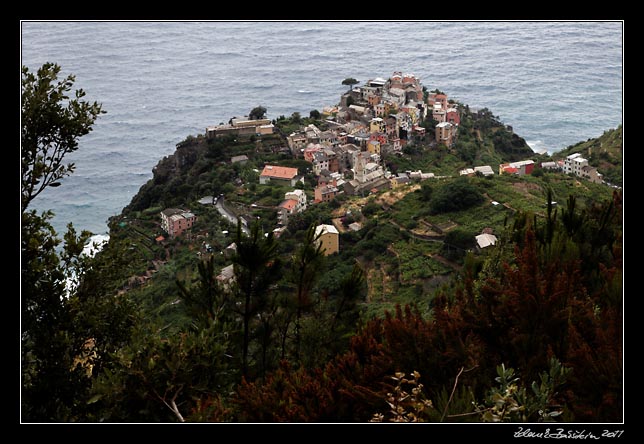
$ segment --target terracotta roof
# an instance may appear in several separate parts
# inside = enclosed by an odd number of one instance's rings
[[[280,166],[266,165],[262,171],[261,176],[279,179],[292,179],[297,176],[298,172],[297,168],[293,168]]]
[[[298,202],[297,200],[293,199],[289,199],[282,201],[280,205],[279,206],[288,210],[292,210],[297,206]]]

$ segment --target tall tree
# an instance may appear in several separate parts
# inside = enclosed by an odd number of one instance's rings
[[[79,137],[89,132],[96,118],[102,112],[100,104],[83,101],[84,92],[78,89],[71,100],[67,93],[73,88],[74,75],[58,81],[60,66],[49,63],[42,66],[34,76],[25,66],[22,70],[21,205],[21,346],[22,370],[22,420],[44,422],[81,420],[86,413],[86,403],[93,377],[100,371],[108,353],[121,345],[126,339],[133,320],[128,302],[116,299],[99,287],[101,270],[105,268],[107,262],[81,254],[91,233],[85,231],[78,235],[70,223],[61,249],[57,248],[61,242],[49,221],[54,214],[49,210],[40,215],[29,207],[30,202],[47,187],[60,185],[59,180],[73,171],[73,164],[64,165],[64,157],[77,149]]]
[[[248,236],[244,235],[241,229],[241,222],[238,223],[236,243],[237,251],[233,259],[235,277],[240,298],[240,313],[243,325],[242,354],[242,375],[246,377],[249,375],[249,349],[251,338],[251,322],[257,313],[261,312],[268,301],[268,292],[270,287],[279,277],[280,263],[278,257],[277,242],[271,231],[265,235],[261,230],[258,222],[254,223]]]
[[[315,225],[311,225],[307,230],[304,241],[292,258],[291,266],[292,278],[296,286],[295,303],[295,357],[299,362],[300,356],[301,334],[301,316],[312,306],[311,293],[313,288],[319,275],[319,271],[324,259],[321,243],[318,242],[320,234],[316,235],[316,229]]]
[[[342,81],[342,85],[347,85],[349,86],[349,90],[351,90],[352,86],[359,83],[360,82],[356,79],[351,77],[347,78],[346,78]]]
[[[32,200],[49,186],[54,187],[60,185],[60,179],[72,173],[75,167],[73,163],[64,164],[65,155],[78,150],[78,139],[92,130],[92,126],[99,115],[104,112],[101,105],[96,102],[91,103],[81,99],[86,95],[82,89],[77,89],[71,99],[69,94],[75,81],[75,76],[70,75],[61,80],[57,79],[62,67],[53,63],[45,63],[34,76],[27,67],[22,66],[22,98],[21,117],[22,129],[21,138],[22,180],[21,184],[22,200],[22,211],[24,212]]]

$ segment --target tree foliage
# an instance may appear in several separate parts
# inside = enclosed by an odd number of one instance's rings
[[[86,231],[78,234],[70,222],[62,246],[59,250],[60,241],[49,222],[53,215],[49,210],[40,215],[28,208],[30,202],[47,187],[59,185],[59,180],[73,171],[73,164],[64,165],[65,156],[77,149],[79,137],[89,132],[95,119],[102,111],[100,105],[83,102],[84,91],[77,89],[72,100],[68,95],[73,86],[74,75],[57,82],[60,66],[47,62],[35,75],[22,67],[22,141],[21,288],[21,309],[22,417],[25,421],[54,422],[83,420],[90,413],[87,405],[93,380],[111,365],[110,353],[126,343],[135,318],[131,304],[115,296],[110,287],[102,284],[102,277],[123,265],[109,256],[100,254],[93,258],[81,253],[91,234]]]
[[[60,180],[74,171],[74,163],[64,164],[64,157],[78,149],[78,139],[92,130],[92,126],[99,115],[104,112],[101,105],[96,102],[91,103],[84,100],[85,92],[78,88],[70,98],[70,94],[76,77],[71,75],[59,80],[61,66],[51,63],[46,63],[33,75],[26,66],[22,66],[21,117],[21,161],[22,179],[21,183],[22,207],[23,212],[32,200],[49,186],[60,186]]]
[[[432,194],[429,204],[430,210],[433,214],[462,210],[482,203],[484,199],[481,193],[474,185],[470,183],[466,177],[460,177],[435,190]]]
[[[267,110],[265,107],[261,106],[257,106],[250,111],[249,115],[249,119],[253,120],[257,120],[265,118],[265,117]]]
[[[257,314],[264,310],[270,301],[268,293],[271,285],[279,278],[281,263],[277,254],[277,244],[272,231],[265,236],[258,222],[254,223],[249,236],[245,236],[241,231],[241,221],[238,226],[236,243],[238,248],[233,259],[235,276],[238,294],[240,298],[240,308],[239,313],[242,317],[243,329],[242,356],[242,375],[249,376],[249,351],[251,339],[251,323]]]
[[[353,85],[360,83],[359,82],[357,79],[351,77],[347,78],[346,78],[342,81],[342,85],[348,85],[350,89]]]

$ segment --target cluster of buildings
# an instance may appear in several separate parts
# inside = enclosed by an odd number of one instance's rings
[[[504,174],[527,175],[533,173],[535,162],[530,159],[508,163],[499,164],[498,173],[500,175]],[[485,176],[494,176],[494,171],[492,167],[488,165],[483,166],[476,166],[472,168],[467,168],[460,170],[459,174],[461,175],[472,176],[478,174]]]
[[[564,160],[543,162],[542,161],[541,166],[544,170],[559,171],[568,174],[573,174],[581,178],[585,178],[594,183],[602,183],[603,181],[602,174],[598,172],[596,168],[589,165],[589,161],[583,157],[581,153],[575,153],[568,156]]]
[[[449,102],[446,94],[439,92],[427,93],[422,86],[419,79],[412,74],[395,72],[389,79],[378,78],[367,81],[365,85],[353,88],[342,95],[339,106],[331,109],[325,109],[325,114],[334,114],[329,121],[331,128],[323,132],[312,124],[287,137],[289,147],[295,156],[302,156],[307,148],[318,145],[322,149],[329,149],[350,143],[363,151],[379,155],[385,151],[400,151],[413,136],[425,136],[426,128],[420,125],[430,114],[436,122],[436,142],[451,145],[454,141],[461,116],[456,106]],[[336,157],[342,155],[336,152]]]
[[[400,151],[413,137],[426,137],[426,128],[420,124],[431,117],[435,123],[435,144],[450,146],[455,142],[460,122],[460,113],[454,102],[449,100],[446,94],[437,90],[430,92],[423,88],[418,78],[411,73],[395,72],[388,79],[378,78],[369,80],[362,86],[353,87],[342,95],[338,107],[325,108],[328,128],[324,131],[311,123],[286,137],[288,149],[295,158],[300,158],[311,164],[310,170],[318,179],[313,194],[313,204],[332,201],[340,194],[364,195],[434,177],[432,173],[414,171],[392,174],[383,168],[381,160],[385,154]],[[244,136],[272,134],[275,128],[269,119],[251,119],[245,117],[231,119],[229,123],[206,128],[206,137],[210,139],[229,135]],[[601,182],[601,175],[579,154],[574,154],[559,162],[542,162],[541,167],[545,169],[555,169],[589,179],[594,182]],[[179,235],[194,225],[197,217],[188,210],[171,208],[161,212],[161,227],[171,237]],[[303,178],[297,168],[266,164],[259,175],[259,184],[278,183],[292,187]],[[307,210],[307,194],[298,188],[287,192],[277,208],[279,224],[284,227],[292,215]],[[338,231],[331,225],[319,225],[317,231],[328,255],[339,250]],[[498,174],[525,175],[533,173],[535,162],[529,159],[498,165]],[[460,175],[476,175],[491,176],[496,173],[490,165],[461,169]],[[490,232],[477,237],[477,242],[481,248],[496,242]],[[249,157],[242,155],[231,159],[232,163],[246,163]]]
[[[426,129],[420,125],[430,114],[436,122],[436,143],[449,145],[453,144],[460,121],[459,111],[447,98],[446,94],[439,92],[427,93],[415,75],[395,71],[389,79],[377,78],[367,81],[365,85],[353,88],[342,95],[339,106],[332,109],[326,109],[324,113],[333,114],[326,120],[330,128],[324,131],[311,124],[287,136],[287,143],[292,154],[311,163],[311,170],[318,178],[318,185],[315,189],[315,203],[330,201],[341,192],[350,195],[362,195],[398,186],[414,179],[423,179],[431,176],[418,171],[415,176],[409,172],[393,176],[383,168],[381,160],[385,153],[400,151],[413,136],[425,136]]]
[[[563,161],[561,167],[564,173],[571,173],[579,177],[585,178],[595,183],[602,183],[602,176],[595,167],[590,167],[588,160],[582,157],[581,153],[576,153],[566,157]]]

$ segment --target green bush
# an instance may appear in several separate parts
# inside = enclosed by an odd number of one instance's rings
[[[453,181],[445,185],[433,193],[430,203],[430,209],[432,214],[457,211],[469,208],[483,202],[484,198],[480,191],[473,185],[469,181],[466,177],[460,177]]]

